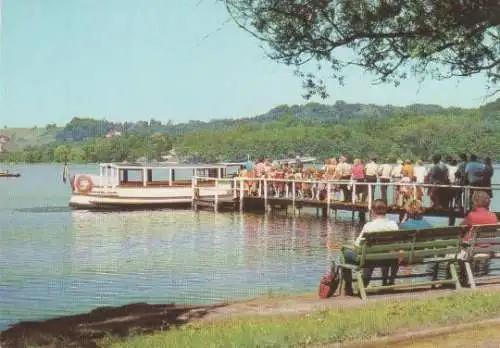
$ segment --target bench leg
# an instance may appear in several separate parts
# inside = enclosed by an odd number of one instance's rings
[[[460,280],[459,280],[456,269],[455,264],[452,262],[450,262],[449,266],[451,277],[455,282],[456,288],[458,290],[462,289],[461,288]]]
[[[470,262],[466,262],[464,263],[467,275],[469,286],[470,284],[471,289],[475,289],[476,287],[475,281],[473,275],[471,267]]]
[[[362,300],[366,300],[367,296],[366,295],[363,278],[362,272],[357,272],[357,281],[358,289],[360,296]]]

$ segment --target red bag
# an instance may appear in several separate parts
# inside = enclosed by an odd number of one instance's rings
[[[337,289],[339,284],[338,269],[333,261],[332,263],[332,267],[331,271],[326,274],[327,275],[321,277],[320,281],[319,290],[319,297],[322,299],[331,298]]]

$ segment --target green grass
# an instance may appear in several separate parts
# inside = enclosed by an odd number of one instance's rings
[[[201,321],[191,323],[179,328],[144,336],[137,336],[122,341],[111,338],[102,341],[102,347],[126,348],[139,347],[300,347],[311,344],[335,343],[390,335],[402,329],[420,327],[433,327],[494,317],[500,315],[500,293],[459,294],[423,300],[383,302],[352,308],[317,311],[308,315],[266,317],[262,316],[230,319],[213,323]]]

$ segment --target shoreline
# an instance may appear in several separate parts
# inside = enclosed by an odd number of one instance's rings
[[[66,347],[98,347],[102,340],[120,341],[145,337],[169,330],[173,332],[196,325],[224,323],[232,320],[239,321],[262,319],[305,317],[317,312],[361,310],[373,306],[385,306],[390,307],[412,302],[415,298],[433,301],[437,298],[490,293],[500,293],[500,284],[481,286],[475,290],[465,289],[457,291],[450,289],[418,289],[414,291],[394,292],[373,296],[365,302],[356,297],[334,297],[325,300],[319,299],[317,293],[285,294],[280,293],[266,295],[247,300],[239,300],[208,305],[187,305],[135,303],[117,307],[100,307],[85,313],[37,321],[25,321],[19,322],[0,332],[0,344],[2,348],[16,347],[25,344],[42,347],[56,346],[62,344]]]

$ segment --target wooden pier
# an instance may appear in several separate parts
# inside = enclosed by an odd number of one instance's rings
[[[372,191],[386,184],[392,193],[397,186],[411,186],[416,193],[417,189],[439,186],[436,185],[385,183],[358,183],[348,182],[352,191],[352,200],[346,202],[335,199],[332,193],[334,187],[348,184],[344,181],[323,181],[243,178],[221,179],[202,177],[194,177],[192,182],[193,192],[193,200],[192,205],[195,210],[228,211],[253,212],[263,213],[277,211],[295,214],[299,214],[303,208],[315,208],[317,215],[326,218],[332,215],[337,216],[338,211],[352,212],[352,219],[357,218],[361,221],[365,221],[372,205]],[[457,218],[464,218],[469,209],[456,207],[450,208],[436,208],[429,205],[425,209],[425,216],[448,218],[450,225],[454,225]],[[231,183],[231,189],[224,195],[218,195],[200,197],[198,193],[201,186],[207,187],[206,181],[214,181],[214,187],[220,187],[221,183]],[[449,185],[438,185],[452,189],[460,188],[464,193],[460,206],[468,208],[471,190],[485,188],[464,187]],[[304,184],[317,188],[308,198],[303,198],[296,190],[297,184]],[[389,213],[403,216],[405,212],[402,206],[389,202]],[[366,200],[362,202],[356,198],[356,189],[360,190],[361,185],[368,186]],[[278,194],[271,194],[273,185],[286,186],[285,192]],[[326,189],[326,197],[319,197],[319,187]]]

